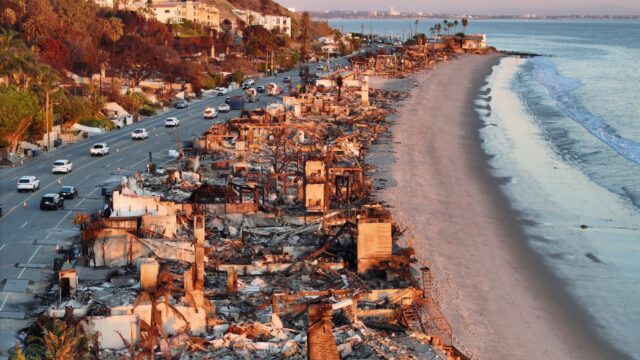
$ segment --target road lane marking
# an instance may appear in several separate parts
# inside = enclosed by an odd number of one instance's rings
[[[2,311],[7,301],[10,294],[8,294],[6,295],[4,300],[0,306],[0,311]]]
[[[87,179],[91,177],[93,175],[91,174],[88,175],[83,178],[86,179]]]
[[[4,245],[0,246],[0,252],[6,245],[7,244],[2,244]]]
[[[71,210],[61,219],[60,220],[52,230],[53,230],[57,229],[60,224],[73,212]],[[46,238],[45,238],[46,240],[51,233],[48,233]]]
[[[20,228],[24,228],[28,223],[28,221],[24,221],[26,222],[20,226]]]
[[[39,251],[41,249],[42,245],[39,245],[29,259],[28,258],[27,264],[31,263],[31,262],[36,255]],[[23,268],[23,270],[25,269],[27,268]],[[19,278],[22,276],[17,277]]]

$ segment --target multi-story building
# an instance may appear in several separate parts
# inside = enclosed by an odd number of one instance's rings
[[[159,21],[165,23],[180,23],[186,20],[211,27],[218,30],[220,26],[220,22],[219,9],[212,5],[197,1],[190,1],[171,1],[151,3],[141,2],[130,4],[128,7],[135,10],[139,10],[145,8]]]
[[[275,30],[288,35],[291,36],[291,18],[286,16],[266,15],[250,10],[243,10],[235,9],[231,11],[241,20],[248,25],[259,25],[270,31]]]
[[[388,15],[391,16],[399,16],[401,15],[400,11],[399,11],[392,6],[389,8],[389,12]]]
[[[114,3],[114,0],[93,0],[98,6],[103,7],[113,7]]]

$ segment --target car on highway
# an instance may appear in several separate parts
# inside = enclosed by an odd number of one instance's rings
[[[132,141],[133,140],[141,140],[146,139],[150,136],[145,128],[136,128],[131,134]]]
[[[225,103],[228,104],[230,104],[232,99],[230,98],[232,97],[227,96],[225,99]]]
[[[256,91],[259,93],[264,93],[266,91],[265,86],[261,85],[260,85],[256,87]]]
[[[23,176],[18,180],[17,187],[18,192],[25,190],[30,191],[35,191],[39,189],[40,187],[40,182],[38,178],[34,176]]]
[[[73,186],[62,186],[59,191],[58,194],[64,199],[73,199],[78,196],[78,189]]]
[[[320,71],[324,70],[324,65],[322,64],[318,64],[316,68],[316,70],[319,70]]]
[[[218,96],[222,96],[227,94],[228,90],[227,88],[223,87],[217,87],[216,89],[215,87],[215,92],[216,92]]]
[[[61,159],[55,161],[52,166],[52,173],[68,173],[72,171],[73,170],[73,166],[72,162],[66,159]]]
[[[109,154],[109,146],[105,143],[95,143],[90,149],[90,155],[93,156],[99,156],[97,155],[103,156]]]
[[[180,122],[177,117],[170,117],[165,120],[165,127],[178,127],[180,123]]]
[[[218,106],[218,111],[222,113],[226,113],[231,111],[231,109],[230,105],[225,103]]]
[[[189,105],[188,102],[184,101],[180,101],[176,103],[175,108],[178,109],[183,109],[188,108]]]
[[[49,193],[44,195],[41,199],[40,204],[40,209],[43,210],[50,209],[55,210],[60,209],[64,209],[64,199],[58,194],[53,193]]]
[[[2,204],[0,204],[0,219],[2,216],[2,212],[3,208],[2,210]]]
[[[247,89],[251,87],[255,84],[255,81],[253,79],[249,78],[250,79],[247,79],[242,83],[242,87],[243,89]]]
[[[291,78],[290,76],[286,76],[283,78],[283,82],[285,83],[289,83],[291,82]]]
[[[204,112],[203,117],[205,119],[212,119],[216,118],[218,114],[217,113],[214,107],[207,107]]]

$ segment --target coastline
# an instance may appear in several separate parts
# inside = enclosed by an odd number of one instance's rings
[[[590,318],[568,294],[564,286],[543,263],[541,259],[528,245],[517,214],[511,207],[500,188],[501,179],[494,178],[489,171],[488,158],[481,146],[478,130],[482,125],[475,110],[475,98],[502,55],[464,56],[439,65],[432,71],[423,71],[413,78],[412,95],[399,106],[393,131],[393,151],[397,160],[384,162],[392,168],[385,172],[387,189],[382,192],[381,198],[393,206],[395,215],[413,231],[416,256],[421,263],[430,267],[436,280],[435,297],[452,326],[456,344],[475,358],[562,359],[568,358],[593,359],[625,357],[598,335]],[[388,81],[373,80],[372,87],[389,85]]]

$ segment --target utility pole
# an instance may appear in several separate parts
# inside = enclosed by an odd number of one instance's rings
[[[47,151],[49,151],[51,146],[50,135],[51,131],[50,127],[49,106],[50,99],[49,98],[49,92],[47,89],[46,93],[45,106],[45,115],[47,131]]]

